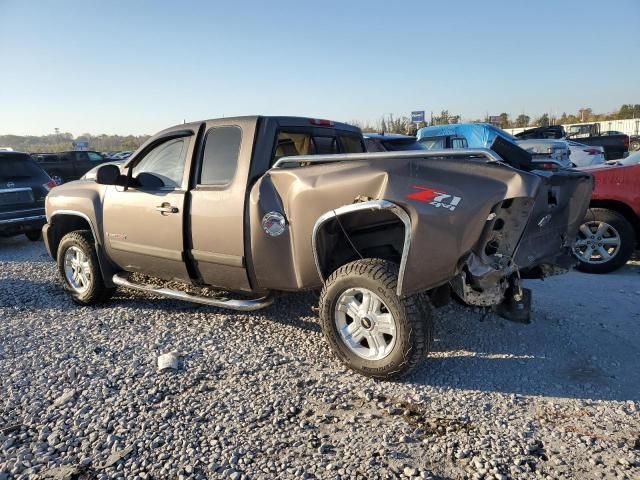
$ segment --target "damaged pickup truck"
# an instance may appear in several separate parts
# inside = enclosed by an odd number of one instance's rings
[[[279,293],[321,289],[319,309],[322,330],[333,351],[347,366],[360,373],[382,379],[396,378],[409,371],[428,353],[433,333],[428,296],[440,302],[451,292],[467,305],[494,307],[505,317],[527,319],[531,296],[520,284],[522,278],[543,278],[572,267],[571,247],[589,202],[593,181],[588,173],[573,171],[535,171],[529,153],[497,138],[490,149],[469,149],[365,153],[361,132],[352,125],[302,118],[253,116],[202,121],[168,128],[148,140],[124,165],[102,165],[92,176],[57,187],[47,196],[44,236],[49,254],[56,259],[62,283],[77,304],[89,305],[108,300],[118,286],[225,308],[248,311],[268,306]]]

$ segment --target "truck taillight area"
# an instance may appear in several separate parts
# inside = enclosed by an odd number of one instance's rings
[[[324,126],[329,127],[334,126],[334,122],[329,120],[323,119],[310,119],[310,123],[314,125],[320,126]]]

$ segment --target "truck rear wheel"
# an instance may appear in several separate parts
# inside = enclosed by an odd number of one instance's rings
[[[606,273],[611,272],[621,267],[631,258],[636,243],[634,228],[624,216],[615,211],[602,208],[593,208],[588,210],[583,223],[580,228],[573,250],[574,254],[579,261],[577,269],[589,273]]]
[[[65,289],[69,292],[74,302],[83,305],[92,305],[105,302],[114,294],[115,288],[106,287],[103,281],[92,234],[88,230],[70,232],[63,237],[58,247],[57,254],[58,271]]]
[[[398,268],[396,264],[380,259],[363,259],[346,264],[336,270],[326,281],[320,297],[320,322],[324,335],[332,350],[347,367],[361,374],[375,378],[389,380],[399,378],[413,369],[429,350],[433,333],[430,308],[417,295],[401,299],[397,296]]]

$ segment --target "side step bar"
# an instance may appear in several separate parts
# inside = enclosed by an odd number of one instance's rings
[[[255,299],[239,299],[215,298],[190,294],[182,291],[162,287],[158,287],[132,282],[126,277],[127,273],[116,273],[112,279],[114,284],[120,286],[155,294],[175,299],[212,306],[229,309],[243,311],[254,311],[268,306],[273,303],[273,297],[270,295]]]

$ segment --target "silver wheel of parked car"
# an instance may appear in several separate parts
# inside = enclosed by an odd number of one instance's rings
[[[61,185],[64,183],[64,179],[61,175],[56,173],[52,173],[50,176],[50,177],[56,184],[57,185]]]
[[[589,221],[581,225],[577,239],[574,245],[574,254],[582,261],[589,264],[599,264],[608,262],[617,254],[620,249],[621,243],[620,233],[610,224],[600,221]]]
[[[365,288],[350,288],[341,294],[335,306],[335,324],[342,340],[351,351],[363,359],[372,360],[380,360],[386,357],[394,347],[396,335],[396,322],[387,305],[373,292]]]
[[[81,249],[75,246],[71,246],[66,251],[64,255],[64,270],[66,279],[70,286],[78,293],[83,293],[90,288],[92,280],[91,266],[88,258]]]

